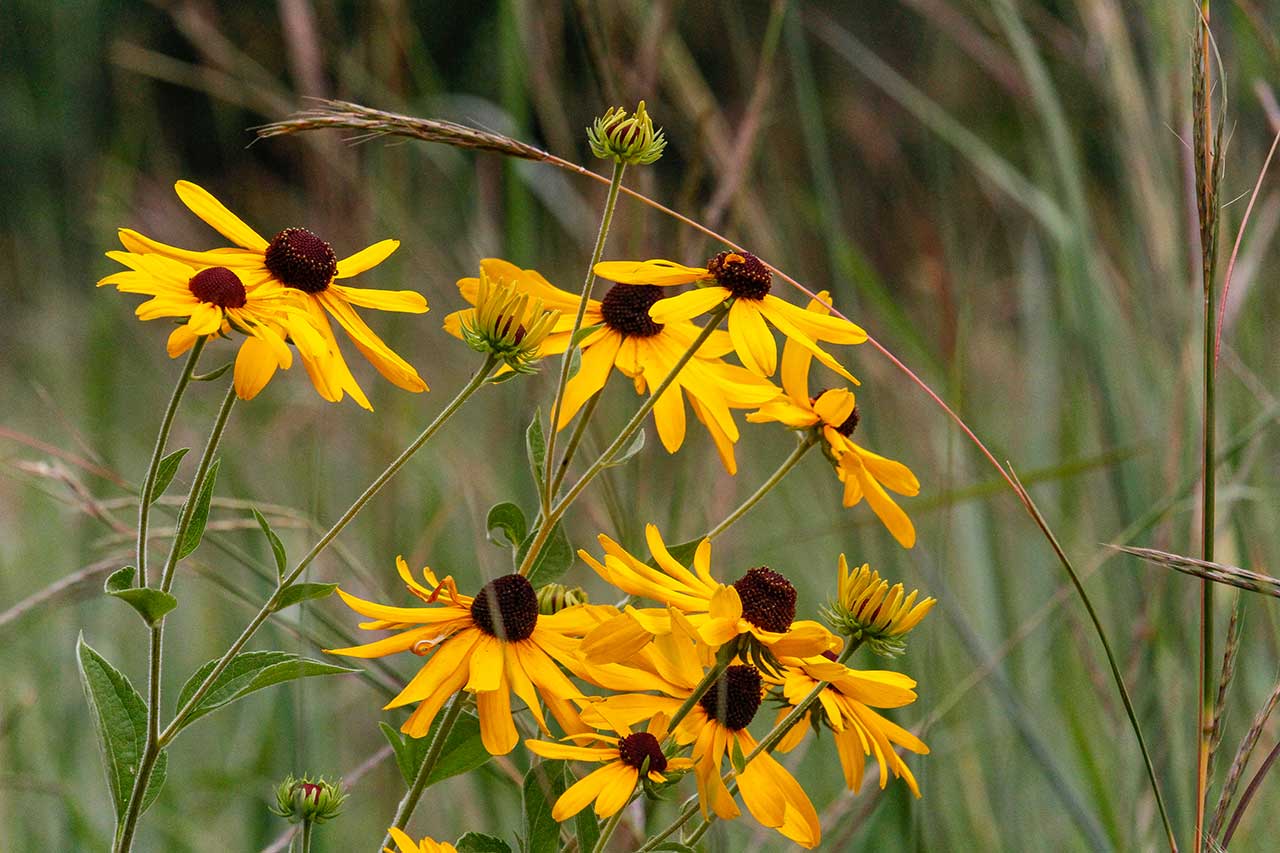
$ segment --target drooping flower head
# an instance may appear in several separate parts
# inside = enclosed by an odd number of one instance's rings
[[[901,582],[891,586],[866,564],[851,573],[845,555],[839,555],[839,571],[837,595],[824,609],[824,616],[836,630],[851,640],[864,643],[879,655],[893,656],[905,650],[905,636],[919,624],[936,603],[936,599],[928,597],[918,601],[919,591],[914,589],[907,595]]]
[[[388,291],[357,288],[337,283],[377,266],[399,247],[397,240],[384,240],[340,260],[330,244],[306,228],[290,227],[279,231],[269,242],[204,189],[186,180],[174,185],[179,198],[195,214],[236,246],[197,252],[166,245],[130,229],[120,229],[119,236],[124,247],[133,253],[160,255],[198,268],[224,267],[244,280],[269,280],[296,292],[325,340],[327,357],[320,359],[300,351],[309,376],[321,397],[336,402],[349,393],[364,409],[372,408],[341,355],[328,318],[335,319],[358,349],[385,378],[403,389],[419,393],[428,389],[414,368],[387,346],[356,312],[355,307],[420,314],[428,310],[425,298],[413,291]],[[263,360],[269,353],[261,352],[252,356]]]
[[[589,399],[602,390],[614,368],[635,382],[636,393],[654,393],[696,339],[701,329],[687,320],[659,323],[650,318],[649,309],[661,296],[660,289],[620,285],[609,290],[601,300],[589,299],[582,328],[591,329],[580,342],[582,364],[567,384],[556,428],[564,429]],[[727,335],[717,331],[707,340],[656,402],[652,415],[663,446],[672,454],[682,446],[686,430],[686,399],[715,442],[723,464],[730,473],[736,473],[733,445],[740,435],[730,409],[752,408],[777,395],[776,386],[720,358],[733,348]],[[541,345],[540,356],[562,353],[568,348],[580,296],[555,287],[534,270],[524,270],[498,258],[481,261],[482,278],[513,283],[521,293],[542,301],[546,309],[561,311],[561,316]],[[475,309],[465,309],[446,316],[445,329],[458,337]],[[480,277],[459,279],[458,286],[463,298],[474,305],[479,297]]]
[[[633,285],[665,286],[698,283],[699,288],[656,301],[649,313],[654,322],[665,323],[690,320],[729,300],[733,300],[728,316],[728,330],[733,348],[747,368],[761,376],[773,376],[777,366],[777,346],[769,327],[769,323],[788,339],[807,349],[825,365],[856,384],[857,380],[820,346],[819,342],[858,344],[866,341],[867,335],[860,327],[846,320],[805,311],[771,294],[772,273],[759,258],[747,252],[719,252],[702,267],[692,267],[665,260],[600,262],[594,267],[597,274],[612,281]]]
[[[572,703],[583,695],[559,668],[576,664],[577,638],[599,619],[587,619],[586,604],[541,616],[536,592],[525,577],[514,574],[498,577],[484,585],[474,598],[459,594],[451,576],[440,580],[427,568],[422,569],[425,586],[414,579],[402,557],[397,559],[397,569],[409,592],[429,606],[408,608],[375,604],[338,589],[339,594],[351,609],[374,620],[360,624],[361,629],[394,631],[390,636],[365,645],[326,651],[330,653],[370,659],[406,651],[428,658],[424,667],[384,709],[417,705],[400,730],[413,737],[424,737],[443,704],[461,689],[475,695],[483,743],[492,754],[507,754],[520,740],[511,715],[511,693],[523,701],[543,731],[547,731],[540,698],[567,732],[584,730]]]
[[[888,491],[912,497],[919,493],[919,481],[905,465],[867,450],[851,439],[861,419],[852,390],[830,387],[810,397],[808,373],[812,362],[812,351],[788,339],[782,358],[781,380],[785,393],[746,417],[751,423],[778,422],[796,429],[814,429],[820,433],[826,452],[843,487],[842,504],[847,507],[855,506],[865,497],[872,509],[899,543],[906,548],[913,547],[916,537],[914,526],[906,514],[889,495]],[[829,296],[824,292],[808,304],[808,314],[826,317],[829,310],[824,303]]]

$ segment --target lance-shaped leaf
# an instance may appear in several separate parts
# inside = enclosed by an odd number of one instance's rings
[[[273,608],[273,613],[304,601],[322,598],[329,596],[337,589],[338,583],[294,583],[282,591],[278,600]]]
[[[450,777],[471,771],[488,762],[491,756],[483,744],[478,720],[473,714],[465,713],[459,715],[445,742],[441,755],[427,782],[431,785]],[[430,746],[442,718],[437,718],[428,734],[420,739],[401,734],[385,722],[379,723],[379,727],[393,749],[399,769],[407,785],[412,783]]]
[[[256,508],[252,508],[252,514],[262,530],[268,541],[276,564],[278,578],[283,578],[286,572],[287,561],[285,547],[264,516]]]
[[[524,848],[528,853],[553,853],[560,850],[560,825],[552,816],[552,806],[566,789],[564,761],[553,760],[536,762],[525,776],[523,786]]]
[[[157,467],[151,494],[151,502],[153,503],[160,498],[171,483],[180,467],[182,459],[188,452],[190,448],[183,448],[169,454],[162,458]]]
[[[546,442],[541,420],[540,409],[537,409],[526,431],[526,452],[535,483],[542,489],[542,474],[546,453]]]
[[[183,727],[203,716],[266,687],[302,678],[338,674],[357,671],[349,668],[300,657],[295,654],[276,651],[242,652],[234,657],[183,721]],[[200,667],[188,680],[180,692],[177,704],[180,709],[188,703],[200,685],[213,670],[218,660],[212,660]]]
[[[641,428],[635,434],[629,444],[606,462],[604,467],[609,468],[616,467],[624,464],[641,451],[645,444],[645,431]]]
[[[210,467],[197,495],[191,519],[179,551],[179,558],[184,558],[196,550],[202,539],[207,524],[212,496],[221,460],[215,460]]]
[[[530,582],[535,588],[557,581],[572,565],[575,554],[561,523],[557,522],[535,558],[527,576]],[[517,566],[522,562],[537,534],[537,530],[528,536],[517,550],[515,562]]]

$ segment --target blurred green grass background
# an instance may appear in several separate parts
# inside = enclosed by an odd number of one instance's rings
[[[403,247],[362,284],[424,291],[433,308],[426,317],[371,316],[371,324],[423,372],[433,393],[407,395],[356,366],[377,412],[324,404],[295,370],[232,415],[218,495],[272,506],[295,556],[309,545],[308,525],[330,522],[467,377],[474,356],[439,327],[459,302],[453,282],[490,254],[506,257],[574,290],[588,255],[603,190],[546,167],[407,142],[348,145],[335,133],[252,142],[249,127],[287,116],[310,94],[484,125],[587,163],[583,127],[607,105],[644,99],[672,143],[659,165],[628,174],[629,184],[715,226],[834,300],[927,379],[1028,483],[1095,596],[1123,662],[1179,830],[1190,826],[1195,711],[1197,585],[1101,548],[1139,520],[1133,541],[1186,554],[1195,548],[1199,381],[1200,283],[1189,140],[1191,3],[1134,4],[1113,0],[902,0],[846,3],[604,2],[151,2],[9,0],[0,24],[0,570],[0,850],[103,850],[112,830],[100,763],[73,662],[77,632],[141,684],[145,637],[134,616],[98,593],[105,573],[130,559],[128,484],[139,481],[177,366],[163,355],[164,328],[133,319],[134,299],[94,289],[120,225],[184,246],[218,242],[172,195],[175,179],[198,181],[265,233],[298,223],[329,238],[340,256],[389,235]],[[926,795],[916,803],[901,784],[846,794],[828,738],[791,757],[824,818],[824,850],[1157,849],[1161,832],[1141,761],[1095,638],[1044,540],[964,436],[884,359],[866,347],[843,354],[859,377],[865,444],[913,466],[925,490],[905,503],[921,535],[914,551],[901,551],[865,508],[842,510],[832,472],[814,457],[715,547],[721,574],[764,563],[793,576],[811,613],[832,588],[838,552],[942,599],[895,667],[920,680],[920,700],[893,718],[924,731],[933,754],[909,759]],[[145,819],[139,850],[268,849],[285,827],[266,811],[273,783],[291,771],[349,775],[382,748],[380,704],[415,661],[393,659],[362,677],[314,681],[259,694],[200,724],[174,744],[167,787]],[[533,505],[521,434],[554,382],[546,376],[486,390],[373,504],[310,576],[392,596],[396,554],[475,584],[506,569],[507,554],[484,541],[484,511],[502,499]],[[1265,186],[1241,252],[1227,313],[1219,396],[1221,445],[1238,437],[1220,470],[1219,559],[1263,570],[1277,558],[1276,232],[1280,195]],[[678,542],[701,533],[750,492],[790,450],[785,430],[744,426],[738,478],[726,477],[697,429],[674,459],[657,446],[591,489],[568,520],[577,547],[604,531],[641,550],[647,520]],[[266,593],[267,552],[242,504],[217,509],[218,534],[187,564],[169,634],[166,695],[232,639]],[[1230,108],[1226,198],[1248,194],[1280,120],[1270,88],[1280,66],[1275,7],[1244,0],[1214,5]],[[439,839],[518,826],[522,752],[430,790],[412,826]],[[1270,600],[1250,600],[1218,774],[1275,680],[1279,633]],[[383,830],[403,787],[391,761],[381,760],[354,787],[345,816],[318,834],[317,850],[363,849]],[[717,247],[624,198],[606,255],[702,261]],[[356,619],[334,600],[278,618],[252,645],[314,653],[351,635]],[[187,397],[173,446],[199,443],[220,392],[206,384]],[[743,820],[708,835],[709,850],[784,849],[780,838]],[[595,448],[630,414],[635,397],[612,386],[590,435]],[[1263,849],[1280,822],[1264,801],[1244,821],[1238,849]],[[1243,199],[1224,208],[1224,262],[1244,209]],[[581,563],[568,577],[605,592]]]

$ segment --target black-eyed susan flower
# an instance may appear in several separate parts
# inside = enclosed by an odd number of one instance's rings
[[[919,492],[919,481],[905,465],[867,450],[851,439],[860,419],[853,392],[844,388],[830,388],[810,397],[808,375],[812,360],[812,351],[788,339],[782,358],[781,380],[785,393],[746,417],[751,422],[778,422],[796,429],[813,429],[819,432],[843,489],[842,504],[847,507],[855,506],[865,497],[872,509],[899,543],[908,549],[915,544],[916,534],[911,520],[887,492],[892,491],[905,496],[916,496]],[[808,313],[826,318],[829,310],[823,303],[828,295],[824,292],[808,304]]]
[[[905,650],[905,636],[919,624],[936,603],[936,599],[928,597],[918,601],[919,591],[914,589],[907,595],[901,582],[891,586],[866,564],[851,573],[845,555],[839,557],[839,577],[836,597],[824,608],[824,616],[833,628],[851,640],[864,643],[878,654],[891,657]]]
[[[541,356],[541,344],[559,321],[560,311],[545,311],[542,300],[522,292],[510,281],[493,281],[482,268],[475,307],[460,320],[460,331],[463,339],[473,350],[489,354],[502,363],[504,372],[533,373]]]
[[[602,562],[583,549],[578,554],[604,579],[624,592],[658,601],[685,614],[704,642],[715,649],[743,638],[775,655],[809,655],[840,648],[840,641],[816,621],[795,621],[797,594],[794,587],[783,575],[765,566],[752,568],[728,586],[715,579],[710,572],[711,540],[703,540],[696,549],[691,570],[670,555],[656,526],[648,523],[644,532],[657,569],[645,564],[604,533],[597,537],[605,552]],[[594,662],[620,661],[633,654],[652,637],[672,631],[667,611],[630,609],[600,626],[584,637],[583,650]]]
[[[335,319],[358,349],[385,378],[403,389],[419,393],[428,389],[414,368],[387,346],[356,312],[355,307],[421,314],[429,310],[424,296],[413,291],[391,291],[356,288],[337,283],[377,266],[399,247],[397,240],[382,240],[346,258],[338,259],[331,245],[306,228],[292,227],[279,231],[269,242],[204,189],[186,180],[174,184],[179,198],[197,216],[237,246],[206,251],[190,251],[161,243],[130,229],[121,229],[118,236],[127,250],[141,254],[156,254],[199,267],[220,266],[232,270],[248,284],[267,279],[297,291],[334,357],[316,360],[303,353],[303,362],[316,389],[326,400],[339,401],[346,392],[367,410],[372,408],[341,355],[328,317]]]
[[[687,321],[712,309],[729,299],[734,299],[727,318],[729,335],[734,349],[745,366],[761,376],[773,376],[777,366],[777,348],[769,324],[789,339],[806,348],[824,364],[856,384],[857,380],[820,346],[819,342],[858,344],[866,341],[865,330],[847,320],[808,312],[771,294],[772,272],[755,256],[746,252],[720,252],[708,261],[706,267],[692,267],[665,260],[633,261],[604,261],[595,266],[595,274],[612,281],[634,285],[662,286],[698,283],[704,286],[656,302],[649,311],[651,319],[660,324]]]
[[[662,384],[685,352],[692,346],[702,329],[686,319],[659,324],[650,317],[649,309],[661,296],[660,288],[619,285],[608,291],[601,300],[589,299],[582,328],[595,328],[580,341],[582,364],[567,384],[556,429],[564,429],[587,401],[602,389],[614,369],[633,380],[637,393],[652,393]],[[673,454],[682,446],[686,431],[686,399],[713,439],[724,466],[731,474],[737,472],[733,446],[740,434],[730,409],[754,408],[777,395],[776,387],[742,368],[724,362],[721,357],[733,349],[727,334],[716,330],[655,403],[653,414],[657,432],[665,448]],[[563,353],[569,346],[580,296],[557,288],[534,270],[525,270],[501,259],[486,259],[481,262],[481,276],[493,281],[513,282],[521,292],[542,301],[545,309],[561,311],[560,318],[541,345],[541,356]],[[465,324],[473,321],[474,309],[465,309],[445,317],[445,330],[461,338]],[[474,305],[478,299],[481,278],[471,277],[457,281],[462,297]]]
[[[702,811],[724,819],[735,818],[741,813],[722,775],[725,755],[742,768],[734,771],[742,797],[752,817],[805,848],[814,848],[822,837],[817,813],[798,781],[764,749],[742,767],[742,760],[756,749],[757,742],[747,728],[756,717],[766,686],[758,668],[742,663],[729,665],[674,729],[676,743],[692,746],[691,753]],[[600,728],[636,724],[660,714],[673,717],[705,675],[696,647],[701,643],[686,620],[677,615],[672,619],[674,652],[665,656],[662,675],[665,695],[614,694],[584,709],[583,720]]]
[[[397,848],[394,852],[389,848],[383,847],[384,853],[458,853],[455,846],[447,842],[438,842],[427,836],[416,842],[402,830],[392,827],[387,830],[390,836],[396,843]]]
[[[552,816],[558,823],[571,818],[593,801],[595,814],[601,819],[613,816],[627,803],[642,777],[655,784],[662,784],[669,780],[664,774],[683,771],[693,766],[689,758],[666,756],[661,744],[667,734],[665,716],[658,714],[652,718],[646,730],[633,733],[627,725],[620,725],[613,735],[596,732],[572,736],[565,739],[596,743],[584,746],[530,739],[524,742],[530,751],[545,758],[599,763],[603,765],[576,782],[561,795],[553,806]]]
[[[873,755],[879,767],[879,786],[886,788],[889,773],[904,780],[915,796],[921,796],[915,777],[895,749],[897,745],[918,754],[928,754],[929,748],[917,736],[872,710],[876,708],[899,708],[914,702],[916,681],[903,674],[889,671],[860,671],[820,656],[801,660],[787,660],[781,677],[772,680],[781,687],[783,697],[792,706],[798,705],[822,682],[829,682],[819,695],[819,699],[780,741],[776,749],[787,753],[803,740],[812,718],[816,715],[832,733],[847,787],[855,792],[860,788],[867,756]],[[786,715],[785,707],[779,714],[779,719]]]
[[[451,576],[440,580],[426,567],[422,572],[426,585],[416,582],[403,559],[397,557],[397,568],[410,593],[430,606],[408,608],[375,604],[338,589],[339,596],[356,612],[373,620],[359,625],[366,630],[391,630],[393,635],[365,645],[326,651],[330,653],[369,659],[407,651],[429,658],[420,671],[384,709],[417,705],[400,730],[413,737],[424,737],[445,701],[462,689],[475,695],[483,743],[492,754],[507,754],[520,740],[511,714],[511,693],[524,702],[543,731],[547,731],[540,697],[566,731],[583,731],[573,704],[583,695],[559,668],[575,664],[577,638],[598,620],[584,620],[583,605],[548,616],[540,614],[536,593],[526,577],[514,574],[499,577],[486,584],[474,598],[459,594]]]
[[[263,389],[277,369],[289,369],[293,355],[285,340],[292,340],[306,357],[322,362],[330,358],[326,343],[301,301],[290,290],[263,278],[251,279],[248,284],[234,271],[222,266],[196,267],[158,255],[113,251],[106,255],[129,268],[102,278],[97,286],[114,286],[121,292],[141,294],[152,297],[138,306],[135,313],[142,321],[163,318],[187,319],[169,334],[167,352],[173,358],[189,350],[198,338],[239,332],[244,334],[235,362],[234,385],[240,399],[251,399]]]

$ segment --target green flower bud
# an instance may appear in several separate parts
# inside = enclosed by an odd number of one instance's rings
[[[645,165],[653,163],[661,157],[666,145],[666,141],[662,129],[655,130],[651,119],[646,110],[644,101],[640,101],[634,114],[630,116],[624,108],[612,107],[601,117],[596,118],[592,127],[587,129],[588,141],[595,157],[628,165]]]
[[[479,288],[474,310],[460,322],[463,340],[475,351],[491,354],[516,373],[533,373],[540,358],[540,347],[559,319],[561,312],[545,310],[541,299],[533,300],[510,282],[493,281],[482,268],[479,278]]]
[[[540,615],[552,615],[562,610],[576,605],[589,603],[588,593],[580,587],[568,587],[562,584],[554,583],[541,587],[537,592],[537,598]]]
[[[276,788],[276,807],[271,809],[273,813],[285,818],[291,823],[308,822],[319,824],[337,817],[347,796],[340,781],[331,782],[323,778],[312,780],[309,776],[298,779],[290,775]]]
[[[838,595],[823,609],[823,614],[834,629],[852,640],[863,641],[875,654],[892,657],[904,652],[906,635],[921,622],[937,601],[930,597],[919,600],[918,589],[906,594],[901,583],[891,586],[866,564],[851,573],[843,553],[839,559]]]

